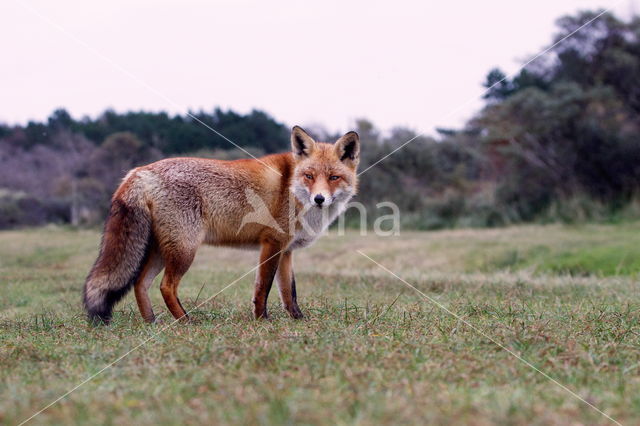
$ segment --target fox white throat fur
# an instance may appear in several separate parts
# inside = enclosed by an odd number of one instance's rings
[[[188,270],[200,244],[259,249],[260,253],[253,297],[253,311],[256,318],[267,318],[267,300],[273,281],[277,281],[282,305],[293,319],[303,317],[297,301],[296,283],[292,266],[293,251],[311,245],[344,210],[348,202],[357,192],[357,168],[360,156],[360,141],[356,132],[348,132],[334,143],[317,142],[301,128],[296,126],[291,131],[291,152],[269,155],[261,158],[230,161],[193,158],[174,158],[159,161],[130,171],[112,197],[110,212],[105,224],[99,255],[85,282],[83,294],[84,305],[92,322],[109,323],[114,305],[133,287],[142,318],[151,323],[155,318],[148,292],[155,277],[164,269],[160,290],[167,307],[176,319],[187,319],[188,315],[178,297],[178,288],[181,278]]]
[[[288,248],[290,250],[307,247],[315,242],[321,235],[325,233],[327,229],[340,214],[345,210],[348,200],[335,202],[328,206],[322,207],[311,206],[300,213],[301,216],[299,220],[301,224],[301,228],[297,230]]]

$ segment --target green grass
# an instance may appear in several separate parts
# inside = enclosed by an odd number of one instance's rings
[[[285,424],[471,423],[476,424],[610,424],[604,417],[475,331],[469,323],[624,424],[638,423],[640,416],[640,223],[612,226],[530,226],[493,230],[461,230],[424,233],[410,232],[391,238],[330,235],[295,255],[298,289],[305,320],[291,321],[279,306],[275,285],[271,295],[271,321],[254,321],[251,316],[252,273],[192,313],[193,321],[162,330],[170,321],[156,285],[151,290],[155,308],[165,325],[142,324],[132,294],[118,306],[112,326],[93,328],[87,326],[80,304],[82,282],[97,253],[98,232],[48,228],[0,233],[0,424],[17,424],[149,337],[150,341],[32,420],[33,424],[167,424],[202,423]],[[255,266],[257,253],[203,247],[179,290],[186,308],[191,309]],[[360,249],[462,318],[456,319],[356,252]]]

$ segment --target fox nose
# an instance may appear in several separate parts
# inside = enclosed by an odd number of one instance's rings
[[[314,197],[314,199],[315,203],[319,206],[321,206],[325,200],[324,196],[320,194],[319,194]]]

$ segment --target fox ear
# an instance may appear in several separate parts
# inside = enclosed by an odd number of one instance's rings
[[[294,126],[292,129],[291,138],[292,149],[295,159],[301,159],[310,156],[315,148],[315,141],[311,136],[307,134],[305,130],[298,126]]]
[[[352,168],[356,168],[359,162],[360,154],[360,142],[358,134],[354,131],[350,131],[336,141],[335,146],[336,153],[340,160]]]

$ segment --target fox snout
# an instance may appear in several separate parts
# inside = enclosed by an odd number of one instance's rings
[[[326,207],[330,206],[333,202],[334,201],[334,197],[330,194],[322,193],[317,193],[316,195],[312,194],[310,197],[310,204],[314,206],[319,208]]]
[[[322,188],[322,185],[315,184],[307,184],[303,183],[294,184],[294,192],[298,197],[298,199],[310,207],[325,208],[331,205],[336,200],[329,187]]]
[[[326,181],[322,176],[318,176],[315,180],[310,186],[310,190],[309,203],[317,207],[327,207],[332,204],[334,198],[330,187]]]

